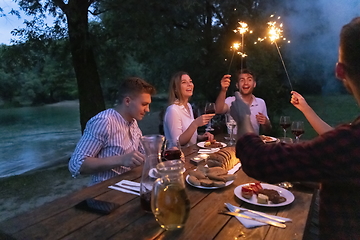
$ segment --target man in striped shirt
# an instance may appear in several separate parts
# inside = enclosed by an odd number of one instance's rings
[[[125,172],[134,167],[141,165],[144,160],[144,150],[140,140],[142,133],[138,125],[137,121],[142,120],[146,113],[150,111],[149,106],[151,102],[151,95],[155,94],[155,88],[140,78],[132,77],[125,80],[119,88],[118,104],[113,108],[102,111],[88,121],[83,134],[69,162],[69,170],[74,178],[80,174],[92,174],[91,185],[95,184]]]

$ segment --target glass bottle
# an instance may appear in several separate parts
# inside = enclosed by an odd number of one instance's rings
[[[165,137],[162,135],[146,135],[141,137],[141,141],[145,150],[145,160],[142,173],[140,185],[140,195],[141,205],[144,210],[151,213],[151,194],[154,182],[159,176],[156,170],[156,165],[160,162],[161,154],[161,148],[163,144]]]
[[[151,205],[152,211],[157,221],[161,227],[167,230],[175,230],[183,227],[189,215],[190,207],[190,202],[186,193],[183,174],[184,170],[184,163],[180,160],[171,160],[169,161],[162,162],[157,165],[157,172],[162,176],[154,182],[154,184],[151,201]]]

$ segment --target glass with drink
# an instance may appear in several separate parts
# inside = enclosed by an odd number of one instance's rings
[[[206,103],[205,110],[205,114],[215,114],[215,103]],[[212,127],[212,120],[210,120],[208,124],[206,129],[205,130],[209,132],[210,131],[214,131],[214,129]]]
[[[166,140],[164,144],[162,155],[162,161],[175,160],[179,159],[183,161],[185,160],[184,157],[184,156],[181,150],[180,144],[177,140],[175,144],[170,141],[171,140]]]
[[[284,138],[286,137],[287,127],[288,129],[291,125],[290,117],[288,116],[281,116],[280,119],[280,125],[283,129],[284,133]]]
[[[227,114],[225,115],[226,121],[226,125],[228,129],[230,132],[230,139],[228,144],[229,146],[233,146],[235,144],[235,140],[233,135],[233,131],[236,126],[236,122],[235,121],[231,116],[232,115]]]
[[[304,132],[304,123],[301,121],[296,121],[292,122],[291,126],[291,130],[294,135],[295,135],[296,141],[298,143],[300,138]]]
[[[169,160],[171,161],[162,162],[157,165],[157,170],[161,177],[156,180],[153,186],[153,190],[151,198],[151,208],[156,220],[160,225],[163,228],[167,230],[175,230],[184,227],[186,221],[189,215],[190,207],[190,202],[186,193],[185,188],[184,177],[183,179],[184,166],[183,162],[179,160]]]

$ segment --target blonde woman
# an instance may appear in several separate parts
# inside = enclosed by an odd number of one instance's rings
[[[202,135],[198,135],[197,128],[206,125],[216,114],[204,114],[195,119],[194,118],[193,111],[189,100],[193,94],[194,85],[188,73],[181,71],[174,74],[170,82],[169,95],[169,105],[167,108],[164,118],[164,131],[166,139],[170,142],[171,145],[176,146],[177,140],[181,146],[188,146],[194,144],[198,141],[209,140],[213,140],[214,136],[210,133],[206,132]]]

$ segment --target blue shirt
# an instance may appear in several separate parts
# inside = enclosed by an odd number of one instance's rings
[[[80,174],[80,168],[86,157],[103,158],[113,156],[126,154],[136,150],[144,153],[144,151],[140,140],[142,133],[135,119],[131,122],[126,121],[115,109],[108,109],[99,113],[88,121],[82,137],[78,143],[74,152],[69,162],[69,170],[74,178]],[[110,178],[130,170],[130,168],[122,166],[119,166],[110,170],[97,173],[92,176],[90,185],[92,185]]]

